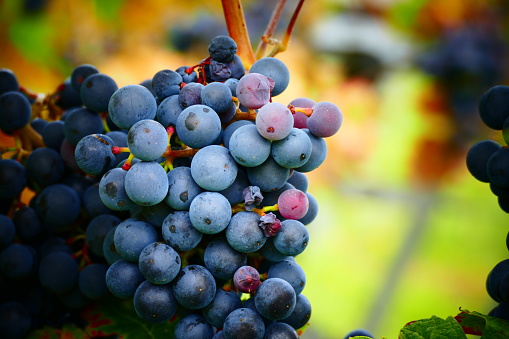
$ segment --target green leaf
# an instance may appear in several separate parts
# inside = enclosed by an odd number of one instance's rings
[[[132,299],[124,300],[116,299],[112,297],[112,299],[107,299],[85,311],[83,316],[89,323],[85,330],[91,337],[118,334],[122,339],[155,338],[172,338],[176,322],[174,318],[166,323],[158,324],[149,323],[141,319],[135,312]]]
[[[481,339],[498,339],[509,338],[509,321],[475,312],[469,312],[468,310],[464,310],[455,317],[455,318],[466,334],[481,335]]]
[[[74,326],[68,325],[64,325],[62,329],[58,329],[47,326],[41,329],[30,332],[27,339],[37,339],[41,338],[50,339],[58,339],[62,338],[71,339],[90,339],[91,337],[87,334],[80,328]]]
[[[452,315],[445,320],[436,316],[432,316],[431,318],[418,320],[407,324],[406,326],[401,329],[399,336],[400,339],[465,339],[467,338],[462,328]]]

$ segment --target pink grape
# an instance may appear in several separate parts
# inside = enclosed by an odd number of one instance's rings
[[[243,76],[238,82],[236,90],[238,99],[243,106],[253,109],[257,109],[270,102],[271,91],[274,86],[274,82],[261,74],[257,73],[250,73]]]
[[[294,121],[292,114],[286,106],[280,103],[274,102],[267,104],[260,108],[256,117],[255,123],[259,133],[265,138],[269,140],[281,140],[288,136],[292,130]]]
[[[316,136],[324,138],[329,137],[333,135],[338,131],[342,124],[343,117],[342,113],[336,105],[332,103],[323,101],[318,103],[313,106],[313,112],[311,116],[307,119],[307,126],[311,133]]]
[[[303,218],[306,214],[308,210],[309,206],[309,201],[305,193],[297,189],[289,189],[280,194],[278,201],[278,205],[279,211],[282,216],[287,219],[291,219],[296,220]]]

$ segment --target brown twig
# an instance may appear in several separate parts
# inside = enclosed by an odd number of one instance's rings
[[[300,0],[294,12],[286,30],[282,40],[280,43],[276,43],[273,48],[269,53],[267,56],[274,56],[277,54],[286,50],[289,44],[292,33],[299,14],[301,10],[303,4],[305,0]]]
[[[279,0],[278,4],[274,9],[270,20],[263,35],[259,44],[256,51],[255,56],[257,60],[265,56],[266,51],[269,43],[269,40],[274,34],[280,19],[285,5],[288,0]]]
[[[243,62],[246,68],[249,68],[256,60],[250,40],[245,20],[244,14],[240,0],[221,0],[224,15],[229,35],[237,44],[237,54]]]

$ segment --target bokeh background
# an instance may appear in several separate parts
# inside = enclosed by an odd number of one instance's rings
[[[397,338],[398,332],[407,322],[436,315],[442,317],[458,314],[460,308],[488,313],[495,305],[485,291],[486,275],[495,264],[509,256],[506,244],[509,218],[499,207],[487,184],[479,183],[467,172],[464,159],[469,146],[482,139],[502,140],[500,133],[485,128],[478,117],[477,100],[491,85],[508,83],[509,5],[503,0],[307,0],[304,5],[288,49],[277,56],[288,65],[292,76],[289,88],[273,100],[286,104],[295,98],[305,96],[317,101],[332,101],[340,107],[344,115],[344,123],[338,134],[327,139],[329,154],[323,165],[309,175],[311,193],[317,198],[320,208],[319,216],[309,227],[311,239],[307,250],[296,259],[307,272],[307,285],[303,293],[310,299],[313,309],[311,324],[303,338],[342,338],[350,329],[367,328],[378,337]],[[219,0],[187,1],[163,0],[0,0],[0,67],[13,69],[23,86],[42,93],[51,93],[79,64],[90,63],[116,80],[119,86],[141,82],[163,69],[194,65],[207,56],[208,41],[216,35],[227,33]],[[256,47],[270,17],[276,0],[242,0],[252,44]],[[288,0],[276,36],[280,38],[298,1]]]

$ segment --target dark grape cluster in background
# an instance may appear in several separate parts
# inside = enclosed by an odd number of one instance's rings
[[[134,309],[142,321],[153,323],[175,322],[174,338],[296,338],[311,317],[311,304],[305,296],[306,275],[296,259],[308,247],[310,235],[307,227],[317,215],[319,205],[309,191],[306,174],[320,166],[326,158],[327,148],[324,138],[334,135],[342,125],[342,113],[334,103],[301,98],[285,104],[275,101],[289,84],[290,74],[284,63],[273,57],[260,58],[247,72],[238,56],[236,42],[227,36],[218,36],[209,43],[208,56],[195,65],[161,70],[142,83],[118,87],[114,79],[91,65],[79,65],[54,95],[44,98],[50,114],[41,120],[35,106],[42,99],[20,86],[13,71],[0,69],[0,130],[20,141],[23,146],[3,147],[0,165],[0,331],[5,338],[21,338],[31,331],[47,326],[58,328],[68,324],[85,327],[80,311],[98,301],[117,298],[131,300]]]

